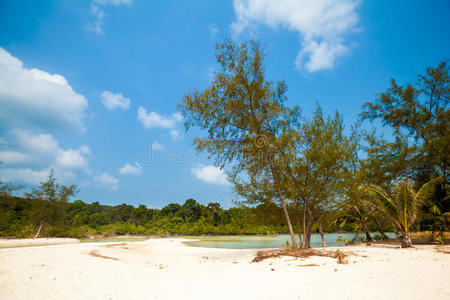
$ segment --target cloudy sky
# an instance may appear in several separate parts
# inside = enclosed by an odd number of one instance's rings
[[[0,163],[0,177],[2,181],[24,184],[29,188],[45,179],[50,169],[54,169],[57,177],[64,184],[76,184],[82,189],[78,197],[88,202],[144,204],[150,207],[161,207],[170,202],[180,203],[191,197],[202,203],[217,202],[228,208],[234,196],[222,170],[215,168],[205,155],[197,155],[190,144],[197,131],[184,132],[182,116],[176,110],[176,105],[188,90],[207,87],[217,67],[214,57],[214,43],[229,37],[237,40],[256,39],[267,45],[266,69],[268,78],[274,80],[284,79],[289,87],[289,103],[300,105],[305,115],[309,116],[317,100],[329,114],[338,108],[348,126],[356,120],[362,104],[387,88],[392,77],[402,82],[411,81],[428,66],[433,66],[450,55],[450,1],[330,0],[250,0],[218,1],[202,0],[182,1],[106,0],[63,1],[18,1],[0,1]]]

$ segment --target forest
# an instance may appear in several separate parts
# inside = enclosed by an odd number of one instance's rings
[[[238,200],[235,207],[224,209],[216,202],[203,205],[190,198],[183,205],[172,203],[160,209],[147,208],[144,204],[137,207],[125,204],[110,206],[94,202],[89,204],[79,200],[71,202],[77,192],[77,187],[60,185],[52,172],[46,182],[19,197],[15,196],[19,187],[9,183],[1,183],[0,206],[0,237],[62,236],[85,237],[96,235],[106,236],[128,234],[265,234],[290,233],[292,248],[310,248],[311,234],[335,231],[362,232],[368,242],[375,238],[385,238],[384,232],[393,231],[402,237],[402,246],[411,247],[411,231],[431,231],[433,238],[439,240],[450,225],[450,201],[448,189],[448,174],[450,141],[448,104],[450,92],[447,60],[428,68],[412,83],[399,83],[393,78],[388,88],[363,105],[358,121],[349,128],[344,127],[344,117],[338,112],[326,116],[318,102],[311,118],[306,118],[302,113],[301,106],[287,106],[287,85],[283,80],[275,82],[265,79],[264,46],[254,41],[238,43],[227,40],[216,45],[216,57],[219,69],[209,87],[203,90],[194,89],[185,94],[177,109],[184,115],[186,131],[195,127],[203,132],[192,141],[197,151],[206,153],[215,161],[215,165],[225,169]],[[387,128],[390,133],[383,136],[376,128]]]

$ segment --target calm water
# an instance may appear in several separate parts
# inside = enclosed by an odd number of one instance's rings
[[[80,242],[83,243],[89,243],[108,242],[134,242],[143,241],[148,239],[148,237],[138,237],[130,236],[128,237],[125,236],[121,237],[107,237],[91,238],[93,239],[88,238],[84,239],[80,239]]]
[[[284,247],[287,241],[292,242],[289,234],[281,234],[276,236],[217,236],[213,237],[209,236],[203,237],[183,237],[185,238],[196,239],[196,241],[191,241],[185,242],[187,245],[197,247],[219,248],[240,249],[269,248],[277,248]],[[349,233],[329,233],[324,235],[328,246],[340,246],[345,245],[344,241],[337,242],[338,236],[351,240],[355,234]],[[319,234],[312,234],[311,239],[311,247],[321,247],[321,238]],[[388,236],[392,237],[396,236],[392,233],[387,233]],[[299,240],[297,235],[297,237],[297,243]]]

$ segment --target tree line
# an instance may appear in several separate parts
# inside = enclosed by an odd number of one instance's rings
[[[40,236],[88,238],[94,236],[139,235],[159,235],[186,234],[190,235],[209,234],[217,235],[256,234],[270,234],[284,233],[288,231],[286,224],[283,219],[283,210],[274,203],[268,202],[253,206],[240,206],[224,209],[218,202],[213,202],[203,205],[192,199],[187,199],[184,204],[171,203],[160,209],[147,207],[141,204],[136,207],[124,203],[119,205],[103,205],[98,202],[86,203],[81,200],[70,201],[78,191],[76,185],[65,186],[58,183],[52,171],[47,180],[34,189],[29,193],[25,193],[20,197],[14,195],[20,187],[7,183],[0,183],[0,237],[36,238]],[[351,232],[354,228],[353,222],[349,222],[343,227],[333,224],[324,228],[325,231],[333,232],[338,230]],[[369,229],[376,230],[375,224],[369,222]],[[388,224],[384,224],[386,230],[390,230]]]

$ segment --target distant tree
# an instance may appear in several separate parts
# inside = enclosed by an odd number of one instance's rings
[[[222,223],[222,209],[220,203],[215,202],[213,203],[208,203],[207,207],[209,214],[209,216],[215,226],[216,226],[220,223]]]
[[[171,203],[161,209],[160,214],[163,216],[167,216],[174,215],[179,211],[181,210],[181,206],[179,204],[175,203]]]
[[[396,227],[403,235],[402,243],[402,247],[411,247],[412,243],[410,233],[410,228],[414,223],[418,215],[420,208],[426,198],[427,199],[431,195],[437,183],[442,181],[442,177],[437,177],[423,185],[418,192],[414,191],[412,182],[407,179],[400,180],[394,183],[390,191],[388,192],[377,186],[365,186],[364,188],[375,196],[377,200],[375,203],[379,206],[382,212],[394,223]]]
[[[23,188],[23,186],[19,185],[15,185],[11,183],[7,182],[4,182],[0,181],[0,197],[3,197],[12,196],[14,193]]]
[[[34,238],[38,237],[44,225],[48,224],[52,225],[63,219],[66,211],[66,205],[69,199],[78,192],[76,185],[66,186],[58,184],[54,175],[54,170],[52,169],[46,182],[42,182],[40,186],[32,189],[31,193],[26,193],[25,196],[32,200],[32,207],[29,213],[29,218],[38,228]]]

